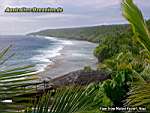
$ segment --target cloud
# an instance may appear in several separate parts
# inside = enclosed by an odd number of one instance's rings
[[[118,4],[121,2],[118,0],[92,0],[94,1],[90,0],[85,0],[81,2],[81,0],[73,0],[75,1],[67,0],[62,0],[62,4],[69,5],[73,5],[79,7],[81,7],[92,8],[90,7],[95,8],[100,8],[113,5]]]
[[[116,23],[120,23],[125,22],[121,14],[120,3],[121,0],[70,0],[2,0],[0,6],[1,9],[0,14],[0,23],[1,25],[0,30],[0,34],[24,34],[26,33],[48,28],[61,28],[65,27],[82,26],[88,26],[104,24]],[[4,8],[8,6],[15,7],[26,7],[58,7],[60,6],[64,8],[64,13],[59,14],[57,13],[24,13],[12,14],[4,13]],[[150,18],[149,10],[150,12],[150,4],[147,3],[147,0],[135,0],[135,1],[142,10],[148,19],[149,16]]]

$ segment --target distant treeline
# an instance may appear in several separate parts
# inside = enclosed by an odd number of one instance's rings
[[[130,32],[130,27],[126,24],[121,24],[119,25],[105,25],[89,27],[76,28],[72,28],[56,29],[49,29],[33,33],[27,34],[30,35],[39,35],[55,37],[62,38],[72,39],[81,40],[86,40],[91,42],[95,42],[97,43],[106,38],[111,37],[115,37],[119,35],[117,34],[121,34],[126,32],[127,34],[129,30]],[[150,29],[150,20],[149,21],[148,19],[147,24]]]

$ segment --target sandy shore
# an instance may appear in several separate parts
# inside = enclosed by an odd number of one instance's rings
[[[96,44],[84,41],[72,41],[71,40],[72,44],[66,44],[63,49],[63,50],[60,51],[61,55],[51,59],[49,60],[53,61],[53,63],[49,65],[45,68],[45,71],[39,74],[39,77],[42,79],[50,79],[54,78],[59,77],[73,71],[79,70],[84,68],[84,66],[91,66],[92,68],[96,68],[96,64],[97,60],[93,55],[93,50],[96,46]]]

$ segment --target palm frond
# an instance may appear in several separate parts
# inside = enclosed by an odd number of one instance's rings
[[[53,97],[53,92],[48,92],[47,94],[43,95],[41,99],[36,103],[34,107],[30,108],[27,109],[26,113],[74,113],[83,111],[91,107],[92,106],[97,105],[97,102],[94,103],[94,99],[96,95],[96,92],[98,89],[92,85],[93,86],[88,87],[85,89],[82,87],[69,87],[64,89],[58,90],[56,91],[54,96]]]
[[[141,84],[133,87],[128,94],[129,94],[129,96],[126,101],[125,105],[127,105],[133,107],[146,107],[148,111],[149,109],[150,111],[149,107],[150,109],[150,83],[144,83],[146,84]]]
[[[136,38],[138,38],[138,41],[142,44],[144,48],[150,51],[150,35],[145,21],[143,17],[142,13],[138,8],[133,2],[133,0],[123,0],[122,3],[122,12],[124,17],[129,21],[132,26],[133,31],[135,35]]]
[[[147,26],[141,11],[138,8],[133,2],[133,0],[122,0],[122,4],[123,16],[129,21],[132,26],[133,31],[135,36],[132,38],[137,38],[141,45],[150,53],[150,36]],[[143,78],[142,82],[138,82],[138,84],[134,84],[129,93],[129,96],[126,101],[125,105],[131,106],[134,107],[147,107],[147,109],[150,108],[150,83],[146,82]],[[148,54],[148,61],[149,59],[150,54]],[[141,74],[137,73],[135,74],[139,75]]]
[[[14,55],[14,54],[9,55],[9,51],[11,47],[10,45],[9,47],[5,49],[1,52],[0,53],[0,112],[5,113],[14,112],[18,112],[17,110],[21,109],[23,107],[27,106],[27,102],[26,104],[25,101],[29,101],[30,98],[22,97],[18,97],[18,96],[26,94],[29,94],[35,92],[35,89],[30,87],[24,87],[26,86],[34,80],[36,79],[35,75],[36,75],[34,70],[32,70],[32,67],[34,66],[28,66],[14,67],[8,66],[4,68],[2,67],[4,66],[6,61]],[[19,104],[18,102],[19,99]]]

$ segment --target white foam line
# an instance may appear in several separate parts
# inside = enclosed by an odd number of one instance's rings
[[[44,62],[39,64],[38,63],[35,67],[37,71],[38,69],[37,73],[39,72],[43,72],[47,66],[51,63],[53,63],[53,61],[51,61],[51,58],[53,58],[57,56],[60,56],[61,55],[60,51],[65,47],[62,45],[73,45],[73,42],[69,40],[61,40],[55,37],[41,36],[36,36],[39,38],[44,38],[52,41],[56,41],[57,44],[57,42],[60,43],[61,46],[58,47],[51,50],[50,49],[52,48],[50,48],[47,50],[37,50],[42,54],[34,56],[29,60],[31,60],[37,62]]]
[[[63,40],[59,39],[56,37],[50,37],[46,36],[43,38],[48,39],[53,41],[57,41],[60,42],[65,45],[73,45],[73,42],[69,40]]]
[[[73,42],[71,41],[66,40],[62,40],[62,44],[67,45],[73,45]]]

